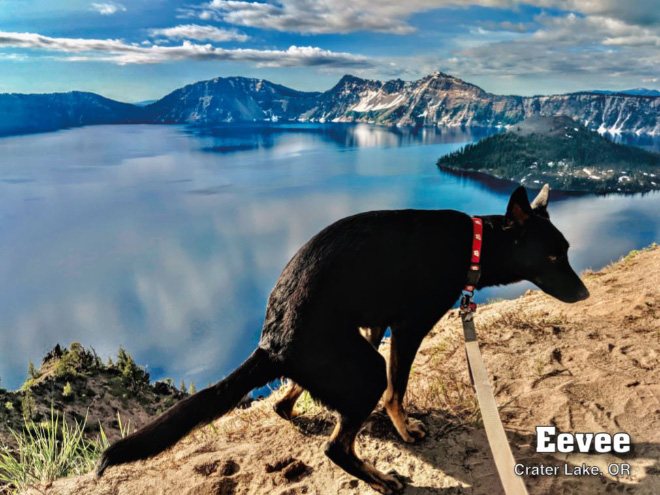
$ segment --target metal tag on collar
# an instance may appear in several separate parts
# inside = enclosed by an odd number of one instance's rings
[[[471,313],[476,311],[476,304],[472,300],[474,293],[473,291],[464,291],[461,297],[460,308],[460,313],[463,314]]]

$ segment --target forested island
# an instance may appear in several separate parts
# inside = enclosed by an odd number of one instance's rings
[[[660,189],[660,155],[637,148],[614,143],[611,139],[587,128],[569,117],[562,116],[544,117],[536,116],[513,126],[505,132],[486,138],[439,159],[437,163],[439,168],[454,171],[485,173],[496,177],[513,181],[532,188],[548,183],[554,190],[595,193],[627,193],[646,192]]]

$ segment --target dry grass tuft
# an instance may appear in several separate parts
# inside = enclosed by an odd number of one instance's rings
[[[508,329],[519,330],[533,333],[536,332],[543,332],[548,328],[561,331],[569,324],[563,315],[554,314],[544,310],[532,311],[523,311],[511,309],[503,311],[493,318],[479,324],[487,332],[481,332],[481,335],[487,335],[489,330],[497,330]]]

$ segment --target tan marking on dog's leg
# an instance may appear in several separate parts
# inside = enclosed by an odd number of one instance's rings
[[[423,428],[421,422],[413,418],[409,418],[405,412],[399,398],[393,398],[390,400],[385,400],[385,408],[392,421],[395,428],[403,440],[408,443],[415,443],[426,436],[426,433]]]
[[[331,460],[344,470],[369,484],[375,490],[385,495],[396,495],[402,492],[404,487],[403,483],[393,476],[383,473],[375,468],[373,465],[358,458],[355,451],[355,439],[362,425],[357,426],[347,421],[340,419],[337,424],[330,438],[330,440],[326,448],[326,453]]]
[[[275,403],[274,408],[275,412],[283,418],[289,420],[295,417],[298,413],[295,409],[295,404],[298,399],[304,390],[301,386],[290,380],[288,388],[280,399]]]
[[[408,417],[404,410],[402,403],[402,398],[397,390],[395,385],[399,371],[399,362],[396,347],[396,341],[394,338],[392,342],[389,363],[387,371],[388,379],[388,387],[385,394],[384,403],[385,408],[392,421],[395,428],[403,440],[408,443],[414,443],[426,436],[425,432],[420,421]]]

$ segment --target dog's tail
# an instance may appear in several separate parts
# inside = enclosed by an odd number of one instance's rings
[[[146,426],[113,444],[104,452],[98,465],[97,472],[99,476],[110,466],[147,458],[158,454],[178,441],[197,426],[208,423],[232,410],[246,394],[255,388],[264,385],[278,376],[277,369],[265,351],[258,347],[248,359],[226,378],[212,386],[184,399]]]

